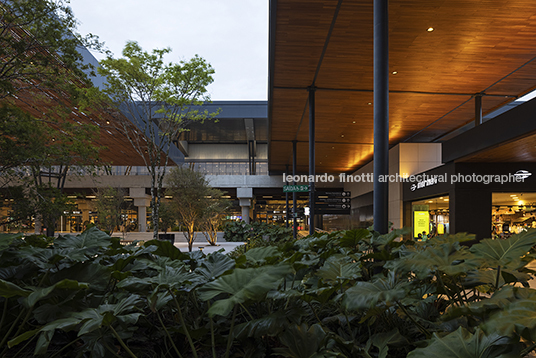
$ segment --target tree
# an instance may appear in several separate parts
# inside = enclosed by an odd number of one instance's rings
[[[174,225],[176,221],[176,216],[174,210],[173,212],[173,207],[169,202],[163,201],[165,202],[162,202],[160,207],[159,214],[160,228],[164,231],[164,234],[166,234],[168,229]]]
[[[53,236],[55,220],[52,216],[61,214],[68,201],[62,194],[63,185],[70,168],[75,164],[80,166],[95,163],[99,149],[92,145],[92,140],[96,134],[97,127],[80,123],[70,119],[79,99],[80,89],[92,85],[84,71],[90,68],[83,64],[83,58],[78,50],[80,46],[102,48],[93,35],[83,38],[76,32],[76,21],[70,8],[62,0],[22,0],[10,1],[0,0],[0,101],[0,168],[2,172],[2,187],[22,184],[28,203],[23,211],[21,206],[11,212],[17,212],[18,216],[10,216],[10,220],[21,220],[33,214],[48,223],[48,234]]]
[[[98,226],[101,230],[105,231],[110,235],[112,235],[115,228],[121,225],[122,221],[122,207],[125,201],[124,198],[125,194],[123,189],[117,188],[107,187],[105,188],[100,188],[95,191],[97,216],[98,222]]]
[[[192,251],[192,247],[195,240],[195,230],[200,227],[207,218],[209,213],[216,214],[216,208],[221,208],[225,205],[221,200],[222,192],[211,187],[206,179],[204,174],[195,171],[186,167],[176,167],[171,169],[166,178],[167,189],[166,194],[172,197],[171,202],[179,220],[186,229],[185,234],[188,244],[189,251]]]
[[[209,244],[213,246],[217,244],[217,234],[224,219],[224,214],[230,204],[229,204],[228,200],[222,198],[223,194],[224,193],[219,190],[211,188],[208,193],[208,204],[205,208],[201,222],[201,228],[203,229],[203,233]]]
[[[107,77],[107,83],[104,92],[126,116],[117,116],[117,123],[122,129],[138,154],[142,157],[151,178],[151,205],[154,239],[158,238],[160,204],[163,196],[163,181],[170,158],[170,151],[172,144],[189,123],[213,118],[217,113],[200,112],[191,107],[210,100],[206,87],[213,82],[213,67],[202,58],[196,55],[188,61],[166,64],[163,58],[171,49],[155,49],[151,53],[145,52],[136,42],[128,41],[122,53],[124,58],[116,59],[110,56],[100,62],[99,73]]]
[[[72,73],[78,82],[83,81],[87,83],[88,79],[84,72],[90,67],[83,63],[83,57],[77,49],[81,46],[101,50],[103,46],[93,34],[82,37],[77,31],[77,21],[70,8],[65,1],[57,0],[0,0],[0,56],[2,62],[0,66],[0,99],[11,97],[17,92],[32,89],[44,90],[61,88],[65,90],[70,87],[75,88],[77,84],[72,81],[66,81],[65,73]]]

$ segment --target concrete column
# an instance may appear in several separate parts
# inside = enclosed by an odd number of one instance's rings
[[[249,215],[251,203],[250,199],[240,199],[240,204],[242,211],[242,218],[246,223],[250,223],[250,217]]]
[[[145,188],[129,188],[129,196],[134,199],[134,204],[138,209],[138,228],[139,232],[146,232],[147,230],[146,215],[147,217],[147,209],[150,205],[150,196],[145,193]]]
[[[136,203],[136,198],[135,200],[135,206],[139,207],[138,208],[138,228],[139,232],[145,232],[147,231],[146,218],[147,214],[146,216],[147,207],[146,206],[138,205]]]
[[[239,200],[240,205],[242,209],[242,220],[249,224],[250,219],[249,215],[251,204],[251,200],[253,197],[253,189],[251,188],[237,188],[237,197]]]

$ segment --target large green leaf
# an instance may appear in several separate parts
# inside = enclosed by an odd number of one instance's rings
[[[536,290],[528,288],[509,286],[511,285],[504,285],[490,297],[479,301],[473,302],[461,307],[451,306],[444,316],[445,321],[465,315],[473,315],[482,317],[486,317],[495,311],[502,310],[509,305],[511,302],[524,299],[531,299],[536,296]]]
[[[385,304],[389,306],[402,299],[406,296],[409,289],[409,282],[402,280],[398,280],[396,276],[393,272],[390,272],[388,277],[376,277],[370,282],[359,281],[345,292],[343,300],[343,305],[348,309],[354,310],[371,308],[381,303]]]
[[[322,353],[327,335],[320,325],[314,323],[311,327],[307,327],[307,324],[303,323],[302,325],[290,325],[282,334],[278,335],[281,342],[286,347],[276,348],[273,351],[285,357],[300,358],[326,357]]]
[[[161,270],[157,276],[149,278],[148,281],[159,286],[174,288],[179,288],[191,282],[196,280],[196,275],[188,270],[185,265],[179,268],[167,266]]]
[[[37,329],[33,330],[27,331],[16,337],[8,341],[8,347],[11,348],[28,339],[32,337],[40,332],[40,329]]]
[[[41,269],[46,270],[53,268],[56,268],[56,264],[65,259],[81,262],[87,259],[87,253],[85,249],[59,248],[40,248],[28,246],[20,249],[15,253],[22,261],[29,262]]]
[[[75,278],[80,282],[88,283],[90,291],[105,291],[105,290],[109,283],[111,272],[111,268],[92,261],[74,263],[74,265],[67,267],[56,273],[50,276],[50,281],[54,283],[71,278]]]
[[[277,247],[271,246],[267,246],[265,247],[261,247],[255,248],[248,250],[245,254],[247,260],[253,263],[261,263],[265,262],[267,258],[274,257],[280,255],[280,253]]]
[[[236,269],[229,275],[222,276],[215,280],[199,288],[198,293],[201,300],[207,301],[221,294],[229,294],[228,298],[218,300],[212,305],[208,312],[210,316],[217,315],[226,316],[233,308],[236,304],[244,302],[248,300],[256,300],[262,298],[269,291],[277,288],[284,276],[291,272],[290,266],[284,265],[279,265],[275,266],[264,266],[256,268]]]
[[[70,235],[70,234],[56,238],[54,242],[54,246],[60,248],[82,249],[97,248],[105,248],[111,245],[111,239],[109,235],[95,227],[92,227],[78,235]]]
[[[470,250],[473,253],[480,265],[490,267],[507,267],[511,269],[517,269],[525,265],[527,262],[521,259],[528,254],[531,248],[536,245],[536,229],[531,229],[526,232],[514,235],[506,239],[486,239],[477,244],[473,245]]]
[[[324,282],[331,284],[336,284],[346,280],[354,280],[361,277],[361,266],[360,262],[356,262],[351,257],[340,255],[333,255],[328,258],[320,269],[315,273],[322,278]]]
[[[362,229],[348,230],[344,233],[344,236],[340,239],[340,243],[341,247],[346,247],[357,248],[360,243],[361,243],[363,239],[372,235],[370,231],[366,229]]]
[[[22,288],[10,282],[0,279],[0,296],[7,298],[9,298],[15,296],[20,296],[25,297],[29,296],[32,292],[32,291],[25,289]]]
[[[482,330],[477,329],[473,335],[462,327],[455,331],[441,338],[435,333],[428,346],[424,348],[418,348],[408,354],[407,358],[495,358],[499,357],[506,358],[510,358],[519,357],[519,353],[514,351],[514,347],[510,344],[510,340],[506,337],[495,334],[486,335]]]
[[[215,279],[227,272],[235,267],[235,261],[228,256],[219,252],[215,252],[200,260],[199,259],[198,266],[194,271],[194,273],[201,275],[206,281],[210,281]]]
[[[486,321],[482,328],[487,332],[495,332],[501,335],[507,336],[511,336],[515,333],[522,335],[527,330],[534,330],[536,327],[536,296],[531,297],[518,300],[512,302],[507,306],[493,314],[488,321]]]
[[[13,234],[5,233],[0,233],[0,251],[7,249],[16,238],[22,238],[24,234],[20,233]]]
[[[51,286],[46,287],[42,288],[40,287],[34,288],[33,292],[27,297],[27,305],[32,308],[38,301],[46,297],[51,294],[54,290],[58,289],[77,290],[85,289],[89,287],[88,283],[81,283],[74,280],[65,279]]]
[[[378,358],[386,358],[388,354],[389,345],[400,345],[406,343],[407,345],[407,339],[402,335],[400,333],[397,328],[388,332],[384,332],[375,334],[370,337],[366,345],[368,350],[372,344],[373,345],[378,348],[379,351]]]
[[[153,253],[156,255],[167,257],[171,259],[178,260],[184,260],[189,259],[189,256],[183,253],[175,246],[169,241],[153,240],[144,242],[144,246],[147,247],[155,245],[157,248]]]
[[[393,269],[400,270],[404,272],[414,272],[418,278],[423,279],[431,275],[435,275],[435,271],[440,271],[448,275],[454,276],[465,273],[475,268],[476,264],[465,261],[469,256],[468,252],[456,242],[448,242],[437,245],[427,246],[421,251],[413,249],[408,249],[404,251],[400,251],[401,255],[400,259],[387,263],[386,267]]]

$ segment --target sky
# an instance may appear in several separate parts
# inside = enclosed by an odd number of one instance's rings
[[[165,59],[172,62],[188,60],[197,54],[209,62],[215,70],[214,81],[208,88],[212,100],[267,100],[268,56],[268,0],[81,0],[70,0],[70,6],[79,22],[78,31],[82,36],[91,33],[97,36],[113,54],[114,58],[120,58],[122,50],[128,40],[137,41],[143,49],[149,52],[153,49],[170,47],[172,51]],[[104,55],[93,52],[94,56],[100,60]]]

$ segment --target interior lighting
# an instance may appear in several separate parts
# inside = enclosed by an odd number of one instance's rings
[[[357,122],[355,121],[351,122],[354,124]]]
[[[447,199],[442,199],[447,202],[449,201],[448,197]]]
[[[429,32],[433,32],[434,30],[434,28],[432,27],[430,27],[426,30]]]
[[[344,134],[342,134],[341,137],[344,137]]]
[[[393,71],[392,74],[395,75],[399,73],[397,71]]]

